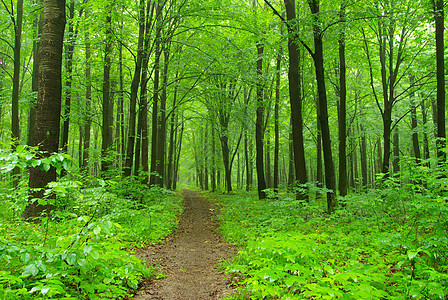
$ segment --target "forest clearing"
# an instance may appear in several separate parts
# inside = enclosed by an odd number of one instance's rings
[[[202,1],[182,0],[0,0],[0,299],[385,299],[448,299],[448,191],[445,84],[444,1],[354,0],[206,0]]]

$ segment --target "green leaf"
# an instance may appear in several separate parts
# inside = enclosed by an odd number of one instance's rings
[[[90,253],[92,249],[92,246],[91,245],[87,245],[86,247],[85,245],[83,252],[86,254]]]
[[[27,276],[35,276],[37,275],[39,271],[36,265],[35,264],[31,264],[27,266],[23,269],[22,275]]]

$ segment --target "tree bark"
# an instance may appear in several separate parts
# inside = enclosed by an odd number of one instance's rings
[[[257,103],[256,114],[256,159],[257,181],[258,184],[257,187],[259,199],[263,199],[266,197],[265,188],[266,190],[266,185],[264,169],[263,138],[263,118],[264,114],[263,91],[263,87],[264,85],[262,76],[263,68],[263,59],[264,45],[258,41],[257,46],[257,54],[258,54],[256,70],[257,70],[257,92],[256,99]]]
[[[341,4],[340,11],[341,30],[338,42],[339,46],[339,112],[338,117],[339,155],[339,192],[340,196],[347,196],[347,167],[346,148],[347,140],[346,117],[346,70],[345,47],[345,1]]]
[[[43,13],[43,23],[39,51],[39,80],[38,99],[36,111],[35,132],[33,141],[33,145],[39,146],[40,151],[44,151],[44,156],[58,151],[59,141],[62,85],[61,74],[64,28],[65,30],[65,0],[44,0]],[[44,189],[50,181],[56,181],[56,169],[52,166],[48,172],[43,171],[38,167],[30,169],[29,187],[33,190],[32,194],[33,198],[42,198],[44,194]],[[37,200],[28,204],[22,215],[23,218],[28,219],[40,216],[44,211],[49,212],[54,206],[50,204],[40,206]]]
[[[291,112],[291,116],[294,157],[295,177],[295,182],[300,185],[307,183],[307,176],[305,156],[303,132],[302,105],[302,100],[300,76],[299,70],[300,66],[300,51],[297,42],[293,37],[297,32],[291,32],[291,27],[288,27],[289,34],[288,41],[289,67],[288,75],[289,83],[289,91]],[[296,21],[295,0],[284,0],[286,9],[287,21]],[[305,199],[308,197],[298,191],[296,195],[298,199]],[[298,31],[297,26],[294,26],[295,31]]]
[[[309,6],[314,19],[313,31],[314,33],[314,43],[315,51],[314,49],[313,59],[315,67],[318,95],[319,117],[318,119],[321,127],[322,135],[323,152],[326,186],[328,190],[327,195],[327,207],[328,213],[333,213],[337,204],[335,190],[336,192],[335,172],[332,154],[330,133],[328,117],[327,99],[325,81],[325,74],[323,60],[323,50],[322,29],[319,18],[319,4],[318,0],[309,0]]]
[[[138,43],[137,56],[134,71],[133,79],[131,85],[130,101],[129,114],[129,121],[128,138],[125,163],[124,174],[126,177],[131,175],[134,159],[134,152],[136,129],[136,112],[137,98],[140,80],[143,57],[144,57],[145,17],[145,0],[140,0],[139,15],[139,30]]]
[[[437,148],[437,156],[439,160],[439,164],[444,164],[446,161],[446,153],[444,148],[446,147],[446,139],[445,116],[445,78],[444,74],[445,70],[444,63],[444,0],[433,0],[434,13],[435,17],[436,63],[437,92],[437,138],[436,142]]]
[[[66,80],[65,101],[63,118],[62,135],[61,141],[62,151],[63,152],[67,153],[69,134],[70,119],[71,109],[72,87],[73,77],[73,60],[75,37],[74,27],[75,5],[75,0],[70,0],[69,9],[68,34],[68,40],[65,45],[65,58]]]
[[[411,122],[412,138],[413,152],[415,159],[416,157],[417,162],[420,162],[421,158],[420,147],[419,143],[417,127],[418,125],[417,119],[417,115],[415,94],[413,91],[411,94]],[[410,83],[411,87],[414,86],[415,78],[414,74],[410,78]]]
[[[159,185],[159,177],[158,170],[159,164],[157,150],[158,152],[159,134],[159,126],[158,122],[159,114],[159,106],[160,66],[161,44],[162,18],[162,7],[159,2],[156,2],[156,22],[157,24],[155,42],[155,50],[154,73],[154,86],[153,101],[152,120],[151,124],[152,128],[151,147],[151,155],[150,178],[150,185]]]
[[[103,172],[108,171],[110,168],[111,162],[108,151],[112,145],[112,125],[110,122],[111,119],[110,114],[113,114],[113,109],[111,109],[110,76],[111,65],[112,45],[112,19],[113,3],[108,3],[106,10],[108,11],[108,15],[106,17],[106,23],[105,25],[106,29],[105,33],[106,37],[104,55],[103,88],[102,95],[103,93],[102,106],[103,111],[102,116],[102,146],[101,151],[102,155],[101,170]]]
[[[276,67],[276,86],[275,91],[276,91],[275,95],[274,118],[274,164],[273,185],[274,191],[278,194],[279,184],[279,141],[280,137],[279,126],[279,116],[280,94],[280,80],[282,49],[281,47],[277,56]]]
[[[91,133],[91,125],[92,121],[91,112],[92,90],[91,75],[91,61],[90,63],[91,55],[91,50],[89,28],[88,22],[87,21],[85,32],[85,53],[86,67],[85,71],[86,83],[86,89],[85,93],[86,97],[85,111],[84,138],[84,142],[83,149],[84,147],[83,156],[83,169],[87,170],[88,164],[90,147]],[[88,18],[88,10],[86,9],[85,13],[85,17]]]

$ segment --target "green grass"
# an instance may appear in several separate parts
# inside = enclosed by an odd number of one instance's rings
[[[0,194],[0,299],[111,299],[124,298],[132,294],[143,277],[150,277],[153,271],[134,256],[130,249],[157,242],[169,234],[176,225],[178,215],[181,209],[181,198],[160,189],[148,189],[134,180],[112,182],[104,182],[100,180],[87,188],[60,182],[57,202],[58,208],[49,219],[45,218],[38,224],[24,222],[18,215],[25,205],[24,195],[17,190],[14,197],[10,196],[10,190],[4,188]]]
[[[344,199],[346,206],[330,216],[323,212],[325,204],[323,199],[313,200],[308,204],[294,200],[291,195],[281,195],[279,199],[258,200],[254,194],[242,196],[221,196],[220,201],[222,208],[222,225],[221,230],[229,241],[239,245],[237,257],[225,264],[226,272],[237,289],[234,299],[446,299],[448,292],[448,241],[447,228],[448,206],[443,195],[430,189],[416,193],[413,186],[402,184],[396,184],[362,194],[354,194]]]

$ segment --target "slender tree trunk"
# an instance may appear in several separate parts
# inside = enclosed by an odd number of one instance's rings
[[[85,111],[84,113],[85,117],[84,132],[84,142],[83,149],[84,147],[82,162],[83,169],[87,170],[89,157],[90,145],[91,125],[92,121],[91,114],[91,106],[92,96],[91,71],[91,51],[89,29],[90,31],[88,22],[86,22],[85,37],[85,53],[86,67],[85,71],[86,81],[86,89],[85,93],[86,97]],[[86,8],[85,14],[86,20],[88,17],[88,11]]]
[[[211,178],[211,185],[212,191],[213,193],[216,189],[216,164],[215,159],[216,155],[215,130],[212,126],[211,132],[212,152],[211,158],[212,160],[211,165],[212,163]]]
[[[106,38],[104,54],[103,87],[103,92],[102,107],[103,111],[102,116],[102,146],[101,150],[102,156],[101,171],[104,172],[109,170],[111,164],[110,159],[108,156],[108,151],[110,150],[112,138],[112,124],[110,124],[110,115],[113,111],[110,104],[111,103],[110,82],[111,61],[112,49],[112,19],[113,3],[108,3],[106,10],[108,11],[108,15],[106,17],[106,25],[105,23],[106,30],[105,32]]]
[[[336,189],[335,172],[332,154],[330,132],[328,118],[327,97],[325,83],[325,76],[323,60],[323,44],[322,35],[319,17],[319,4],[318,0],[310,0],[309,3],[310,9],[315,21],[313,26],[315,51],[313,55],[316,76],[318,95],[319,116],[318,119],[321,127],[322,135],[323,154],[325,173],[325,183],[328,190],[327,195],[327,209],[329,213],[333,212],[337,204],[335,191]]]
[[[65,45],[66,74],[65,93],[65,103],[64,108],[63,123],[61,144],[63,152],[67,153],[68,142],[69,136],[69,131],[71,108],[72,89],[73,73],[73,59],[74,51],[75,35],[74,28],[75,4],[75,0],[70,0],[69,9],[68,34],[68,40]]]
[[[158,122],[159,110],[159,101],[160,67],[161,43],[162,19],[162,8],[160,3],[156,2],[156,21],[157,25],[155,43],[155,50],[154,73],[154,87],[153,100],[152,123],[151,151],[150,182],[150,186],[159,184],[159,174],[157,173],[159,164],[157,152],[158,151],[159,135],[159,126]]]
[[[32,144],[33,140],[35,125],[35,119],[37,98],[38,88],[38,68],[39,64],[38,57],[38,52],[39,42],[41,31],[41,25],[40,14],[36,14],[36,16],[33,22],[34,29],[33,36],[33,60],[32,91],[35,96],[33,96],[33,101],[30,106],[28,126],[28,137],[27,144],[30,145]],[[34,0],[33,3],[38,4],[41,0]]]
[[[266,178],[266,186],[267,188],[271,188],[273,187],[272,180],[271,162],[270,149],[271,148],[270,143],[270,133],[268,129],[267,134],[267,136],[265,148],[265,162],[266,168],[265,166]]]
[[[445,74],[444,59],[444,0],[433,0],[434,13],[435,17],[436,62],[437,94],[437,138],[436,142],[437,148],[437,155],[440,164],[444,164],[446,161],[446,154],[445,150],[446,144],[445,114],[445,79],[444,72]]]
[[[129,176],[131,175],[134,157],[134,153],[136,126],[136,112],[137,98],[138,92],[141,73],[142,64],[144,53],[144,46],[145,24],[145,0],[140,0],[139,15],[139,30],[138,45],[137,56],[131,88],[130,102],[129,115],[129,124],[128,137],[124,175]]]
[[[415,159],[416,157],[417,162],[419,162],[421,158],[420,148],[418,136],[417,125],[418,127],[417,117],[415,93],[413,92],[412,91],[411,98],[411,122],[412,138],[413,152]],[[410,81],[411,87],[414,86],[415,78],[414,74],[410,77]]]
[[[39,49],[39,80],[38,99],[36,111],[35,132],[33,145],[38,145],[40,149],[46,156],[58,151],[59,141],[62,85],[61,75],[63,44],[63,40],[65,25],[65,0],[44,0],[42,32]],[[30,168],[29,186],[33,191],[33,198],[42,198],[44,194],[44,189],[49,182],[56,180],[56,170],[53,166],[46,172],[40,169],[40,167]],[[23,218],[27,219],[38,217],[45,211],[49,212],[54,206],[50,204],[46,205],[39,205],[38,201],[30,202],[22,214]]]
[[[278,193],[279,185],[279,141],[280,137],[279,128],[279,114],[280,92],[280,80],[282,49],[281,47],[277,56],[276,69],[276,87],[274,113],[274,170],[273,187],[275,192]]]
[[[422,101],[421,103],[422,121],[425,128],[424,132],[423,133],[423,158],[425,161],[429,159],[430,158],[429,145],[428,136],[426,128],[427,124],[427,114],[425,106],[425,101]]]
[[[20,137],[19,134],[19,97],[20,81],[21,53],[21,38],[22,34],[23,12],[23,0],[18,0],[16,8],[17,12],[16,18],[12,17],[12,20],[14,24],[14,65],[13,76],[12,99],[11,114],[12,118],[11,123],[11,133],[12,133],[11,137],[14,142],[12,147],[15,149],[19,142]]]
[[[16,18],[11,17],[14,24],[14,59],[13,82],[12,94],[11,117],[11,132],[12,148],[14,151],[19,144],[20,142],[19,114],[19,94],[20,86],[21,48],[22,25],[23,21],[23,0],[18,0],[16,8],[17,10],[17,14]],[[20,174],[20,169],[16,167],[13,171],[13,174],[17,176]],[[13,186],[17,188],[19,178],[15,177],[13,181]]]
[[[367,156],[367,147],[366,134],[362,125],[360,125],[361,142],[360,149],[361,170],[362,178],[362,185],[363,187],[367,187],[368,179]]]
[[[393,152],[394,156],[392,164],[393,166],[393,171],[395,177],[399,172],[400,171],[399,164],[399,131],[397,126],[394,131],[393,138]]]
[[[262,77],[263,65],[263,57],[264,45],[260,41],[257,45],[257,52],[258,56],[257,61],[257,95],[256,124],[256,163],[258,186],[258,193],[259,199],[264,199],[266,195],[264,190],[266,189],[266,184],[264,170],[264,165],[263,158],[264,160],[263,147],[263,117],[264,113],[263,92],[263,87],[264,85]]]
[[[166,112],[167,92],[168,78],[169,56],[170,58],[169,50],[166,44],[163,50],[164,58],[164,66],[162,78],[162,91],[160,99],[160,105],[158,125],[159,126],[158,130],[157,159],[158,164],[157,167],[157,173],[160,175],[158,183],[161,186],[163,186],[165,175],[165,163],[166,141]]]
[[[169,145],[168,154],[166,182],[167,189],[171,189],[172,188],[173,176],[174,158],[175,142],[175,132],[177,132],[177,121],[176,123],[177,116],[177,112],[176,108],[177,102],[177,86],[175,86],[174,94],[173,98],[173,102],[170,121],[170,126]],[[176,82],[178,78],[178,73],[176,73]]]
[[[182,122],[181,129],[179,135],[178,152],[175,161],[176,161],[174,170],[174,174],[173,179],[174,177],[173,184],[173,190],[176,190],[177,185],[178,175],[179,164],[182,147],[182,142],[184,130],[184,121],[182,116]]]
[[[347,140],[346,117],[346,73],[345,50],[345,0],[341,5],[340,11],[341,29],[338,44],[339,42],[339,82],[340,86],[339,91],[339,104],[338,125],[339,141],[339,193],[342,197],[347,195],[347,173],[346,148]]]

